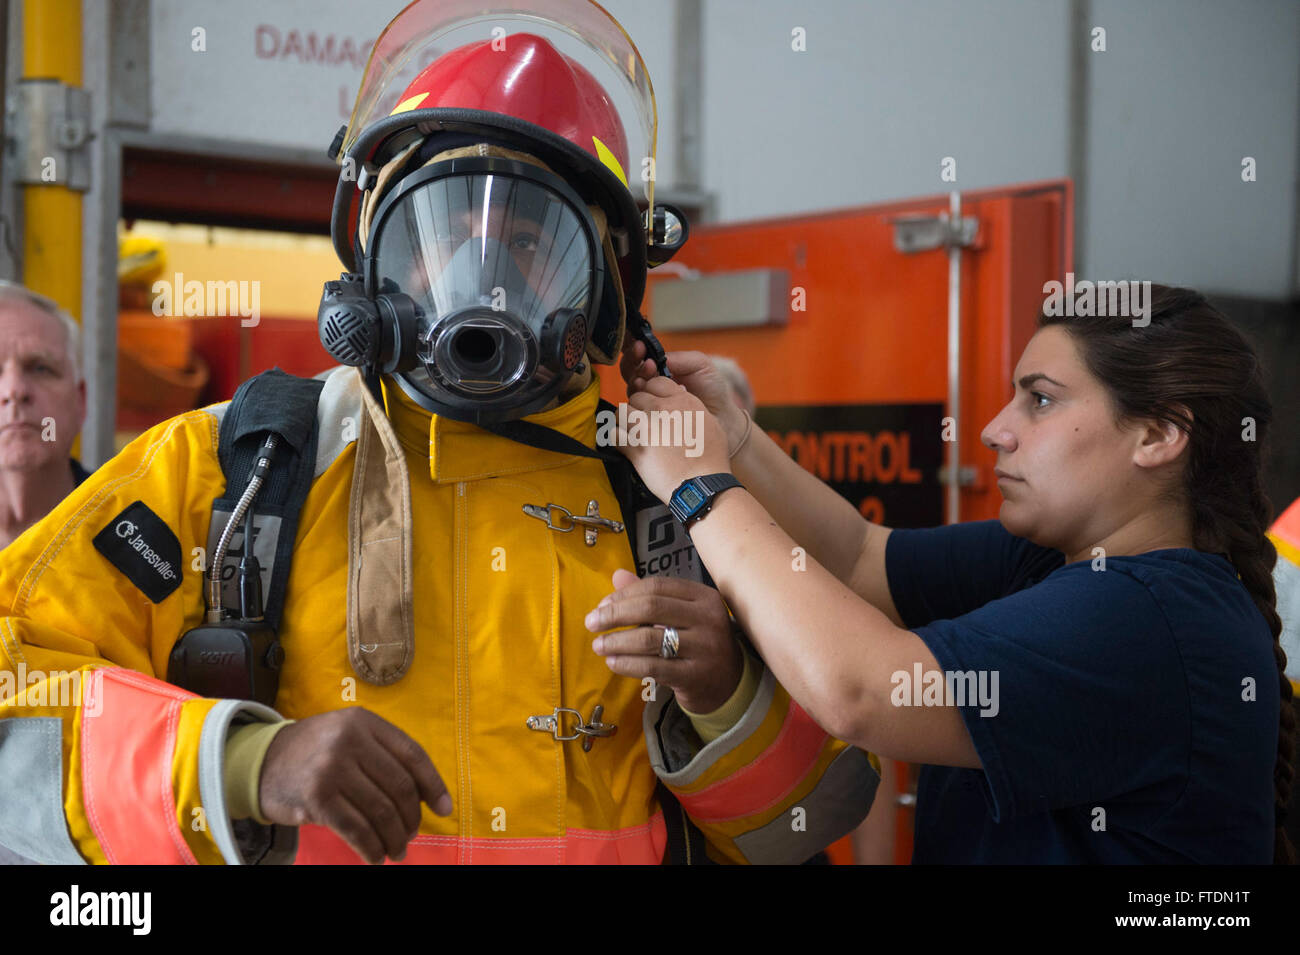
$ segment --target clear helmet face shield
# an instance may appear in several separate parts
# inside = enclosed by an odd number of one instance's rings
[[[431,411],[466,421],[505,420],[533,413],[555,397],[582,360],[599,307],[604,275],[601,239],[586,207],[561,179],[537,167],[511,160],[475,158],[437,162],[408,176],[383,200],[372,222],[365,260],[366,285],[371,295],[404,294],[415,304],[415,367],[398,375],[407,390]]]
[[[591,0],[413,0],[388,25],[372,47],[339,153],[340,163],[365,131],[391,114],[420,105],[400,101],[401,92],[425,65],[463,44],[491,39],[508,46],[510,34],[527,33],[541,36],[592,74],[605,88],[619,117],[626,137],[621,156],[601,154],[601,161],[614,168],[625,189],[639,191],[647,204],[652,204],[657,132],[657,113],[652,84],[642,57],[627,32],[603,7]],[[442,101],[441,106],[474,106],[452,100]],[[591,150],[591,142],[578,144]]]

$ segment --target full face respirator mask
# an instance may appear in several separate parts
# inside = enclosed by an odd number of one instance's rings
[[[539,165],[497,155],[479,155],[434,160],[397,180],[362,221],[366,231],[360,273],[345,273],[339,281],[326,283],[318,315],[321,340],[336,361],[393,376],[408,395],[428,411],[458,420],[487,424],[521,418],[546,406],[582,366],[594,328],[625,323],[618,273],[608,268],[601,210],[589,207],[563,179]]]

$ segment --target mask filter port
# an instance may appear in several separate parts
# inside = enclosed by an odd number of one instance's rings
[[[510,391],[535,371],[535,346],[530,347],[530,335],[516,324],[486,315],[483,309],[471,308],[461,320],[451,320],[451,327],[438,337],[432,348],[433,365],[448,384],[466,394],[483,395]]]
[[[492,335],[482,328],[463,326],[457,335],[452,346],[455,353],[467,366],[477,369],[489,369],[497,353],[497,344]]]

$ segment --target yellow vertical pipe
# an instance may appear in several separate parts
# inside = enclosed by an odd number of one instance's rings
[[[51,298],[80,321],[82,282],[82,196],[61,184],[43,183],[24,186],[24,282],[29,288]],[[25,0],[23,10],[24,79],[55,79],[72,86],[80,86],[82,82],[82,45],[81,0]]]
[[[54,300],[80,323],[82,302],[82,195],[57,182],[25,185],[24,190],[24,244],[23,257],[24,285]],[[23,79],[54,79],[78,88],[82,83],[82,45],[81,0],[23,0]],[[73,456],[81,456],[80,437],[76,438],[71,449]]]

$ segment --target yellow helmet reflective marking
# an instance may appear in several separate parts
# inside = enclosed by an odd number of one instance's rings
[[[596,136],[592,136],[592,140],[595,146],[598,158],[605,165],[615,174],[625,187],[628,187],[628,182],[624,171],[618,159],[608,147]]]
[[[403,101],[396,106],[390,115],[395,115],[415,109],[428,97],[429,93],[425,92],[411,97]]]

